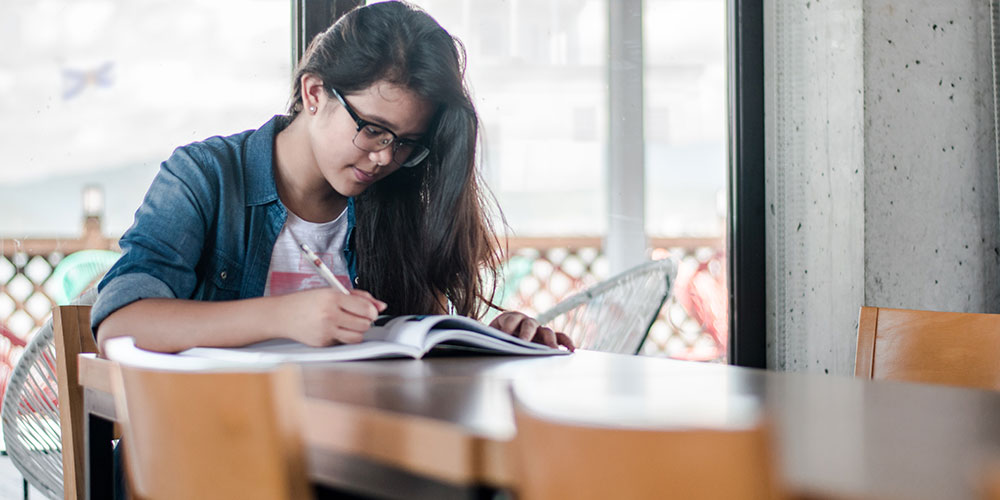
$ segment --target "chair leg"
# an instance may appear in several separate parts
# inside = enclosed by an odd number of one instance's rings
[[[26,479],[22,478],[23,492],[23,500],[28,500],[29,498],[29,488]]]

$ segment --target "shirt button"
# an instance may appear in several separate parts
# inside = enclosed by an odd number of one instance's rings
[[[228,275],[226,271],[222,271],[220,274],[220,278],[224,280],[226,280],[228,276]]]

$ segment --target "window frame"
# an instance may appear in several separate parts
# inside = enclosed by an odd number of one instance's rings
[[[729,124],[727,231],[729,310],[729,364],[766,369],[766,285],[765,208],[764,55],[764,9],[762,0],[727,0]]]
[[[323,31],[342,15],[354,8],[365,4],[365,0],[291,0],[292,6],[292,46],[293,68],[297,65],[308,46],[309,42],[319,33]]]

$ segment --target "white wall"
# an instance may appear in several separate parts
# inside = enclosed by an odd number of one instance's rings
[[[861,305],[978,312],[1000,312],[998,218],[988,0],[846,0],[814,1],[766,0],[767,124],[768,365],[779,370],[810,371],[852,375],[858,312]]]

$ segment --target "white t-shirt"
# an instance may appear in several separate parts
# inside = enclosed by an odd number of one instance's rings
[[[299,248],[292,237],[290,231],[303,243],[309,246],[347,289],[352,289],[346,260],[342,251],[347,229],[347,213],[346,208],[335,220],[323,223],[306,222],[288,210],[286,221],[276,240],[273,250],[263,296],[281,295],[297,291],[325,287],[330,287]]]

